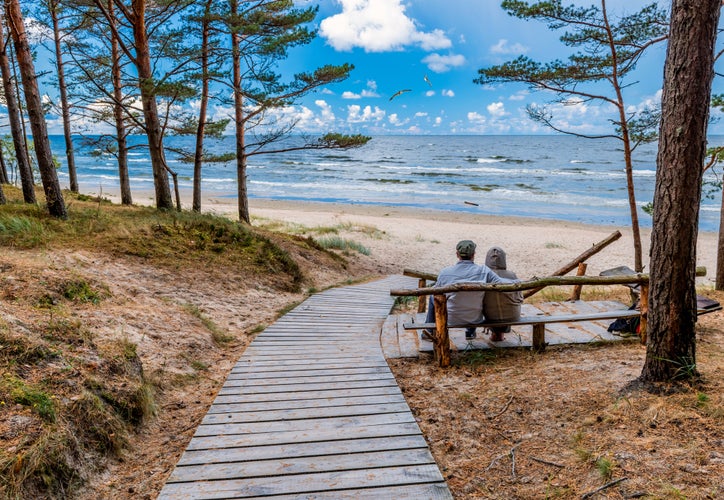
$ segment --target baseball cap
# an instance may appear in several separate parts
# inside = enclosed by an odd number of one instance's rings
[[[471,257],[475,253],[476,245],[473,241],[469,240],[462,240],[457,244],[456,249],[457,253],[462,257]]]

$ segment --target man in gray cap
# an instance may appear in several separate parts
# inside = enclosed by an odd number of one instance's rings
[[[485,265],[478,265],[474,263],[476,244],[470,240],[461,240],[456,247],[458,262],[454,265],[443,269],[439,272],[435,286],[443,286],[458,283],[474,282],[491,283],[511,283],[515,281],[501,278]],[[454,292],[447,294],[448,323],[451,325],[469,323],[479,323],[484,320],[483,309],[483,302],[484,292]],[[427,315],[426,322],[430,323],[435,322],[433,297],[431,295]],[[466,329],[466,339],[470,340],[476,338],[476,330],[473,326]],[[429,336],[432,332],[426,332]]]

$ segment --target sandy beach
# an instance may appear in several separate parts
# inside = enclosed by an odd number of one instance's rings
[[[485,253],[490,246],[501,246],[508,254],[508,266],[523,279],[549,275],[616,231],[621,231],[622,237],[588,260],[587,274],[593,276],[604,270],[624,265],[634,268],[633,243],[630,227],[599,226],[544,219],[493,216],[451,211],[423,210],[397,206],[363,205],[257,199],[249,199],[250,212],[253,225],[280,229],[276,221],[285,223],[288,229],[301,234],[322,237],[315,228],[337,228],[337,236],[359,243],[370,251],[370,256],[381,273],[401,272],[406,268],[435,273],[455,261],[455,244],[462,239],[472,239],[478,246],[477,262],[483,263]],[[707,267],[707,276],[697,279],[700,286],[712,286],[716,270],[717,233],[700,232],[697,253],[697,265]],[[235,197],[205,197],[201,210],[235,218],[238,210]],[[648,271],[650,229],[642,228],[644,271]],[[134,193],[134,203],[153,204],[153,193]],[[190,208],[190,193],[181,193],[184,209]],[[111,191],[102,195],[118,203],[118,194]]]

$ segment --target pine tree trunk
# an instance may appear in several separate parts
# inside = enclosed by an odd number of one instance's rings
[[[122,205],[129,206],[133,204],[130,183],[128,165],[128,149],[126,137],[126,129],[124,119],[122,86],[119,42],[115,34],[115,29],[112,29],[111,39],[112,61],[112,75],[114,102],[113,108],[118,150],[118,158],[119,178],[121,201]],[[108,0],[108,10],[111,22],[113,26],[117,26],[114,8],[114,0]]]
[[[10,183],[7,170],[7,166],[5,160],[2,146],[0,146],[0,184],[8,184]]]
[[[58,73],[58,82],[60,95],[63,126],[70,186],[70,190],[76,193],[79,191],[74,154],[74,148],[72,140],[70,121],[70,113],[64,71],[64,66],[62,57],[60,33],[57,10],[60,4],[56,1],[49,3],[49,7],[53,25],[54,38],[56,57],[56,65]]]
[[[34,187],[32,170],[26,148],[22,127],[20,121],[20,111],[16,95],[16,90],[14,85],[8,58],[9,42],[5,43],[6,39],[3,30],[3,20],[0,18],[0,43],[3,43],[0,53],[0,71],[3,83],[3,88],[5,96],[12,139],[15,151],[15,155],[23,194],[24,202],[32,204],[36,203],[36,199]]]
[[[703,162],[706,150],[706,135],[713,74],[713,59],[720,5],[720,0],[673,0],[662,99],[662,114],[657,162],[652,239],[647,352],[641,379],[646,382],[661,382],[692,378],[697,375],[695,349],[696,298],[695,283],[696,248]]]
[[[32,57],[25,30],[18,0],[7,0],[6,5],[6,12],[11,34],[14,42],[18,64],[20,68],[28,113],[30,122],[38,165],[42,181],[49,213],[54,217],[67,218],[67,213],[56,171],[48,138],[47,129],[38,87]]]
[[[724,197],[723,195],[720,207],[720,221],[718,237],[717,254],[717,264],[715,282],[715,290],[724,290]]]
[[[205,129],[209,96],[209,52],[210,20],[212,0],[207,0],[205,6],[205,10],[202,23],[201,61],[202,71],[202,90],[200,100],[200,106],[196,138],[194,162],[192,206],[192,210],[196,212],[201,212],[201,175],[203,160],[203,150]]]
[[[174,209],[168,176],[164,161],[161,127],[157,107],[153,75],[152,71],[149,44],[145,21],[145,14],[146,0],[132,0],[133,17],[132,21],[136,54],[136,66],[138,73],[140,91],[145,123],[145,130],[147,135],[154,179],[157,209]]]
[[[243,107],[243,97],[241,85],[241,66],[240,35],[232,30],[233,83],[234,93],[236,142],[238,210],[239,220],[250,225],[250,219],[246,178],[247,157],[245,147],[245,127]],[[238,8],[236,0],[232,0],[231,5],[231,10],[232,16],[236,16]]]

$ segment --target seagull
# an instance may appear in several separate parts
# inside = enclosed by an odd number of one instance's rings
[[[430,80],[427,75],[424,75],[424,81],[427,82],[430,87],[432,87],[433,86]]]
[[[391,101],[396,97],[406,92],[410,92],[412,90],[410,89],[403,89],[396,92],[390,97],[389,101]]]

